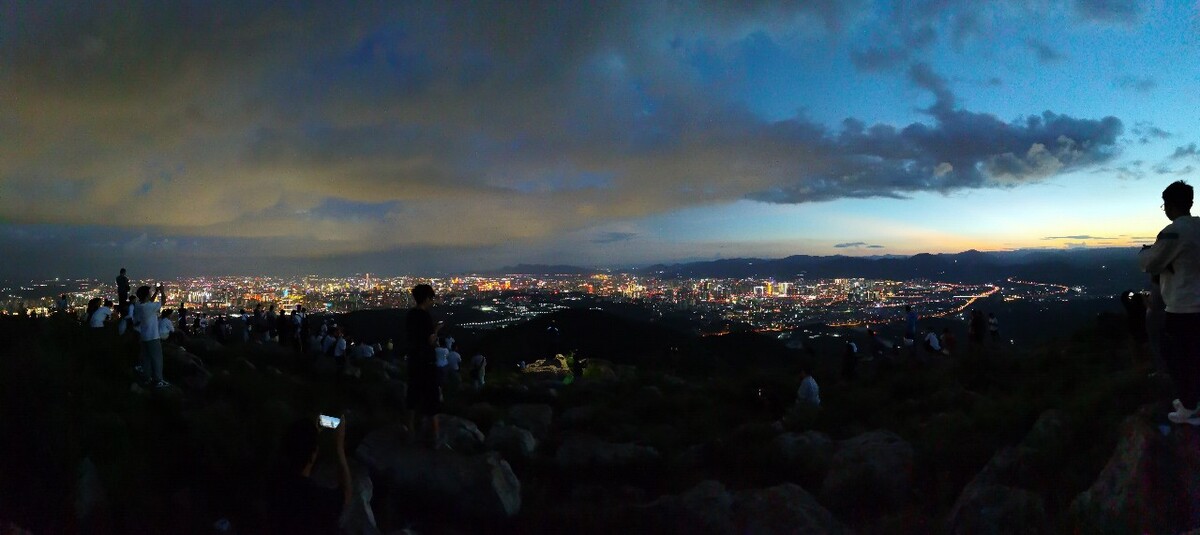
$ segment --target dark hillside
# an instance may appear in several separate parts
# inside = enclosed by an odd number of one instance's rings
[[[497,363],[482,391],[448,391],[444,417],[454,452],[414,451],[402,438],[404,372],[371,360],[341,372],[325,357],[305,357],[271,344],[224,345],[202,338],[167,347],[166,373],[174,388],[146,392],[132,382],[133,345],[109,331],[91,332],[66,319],[0,318],[0,488],[0,525],[10,522],[36,533],[206,532],[223,518],[239,532],[259,533],[267,523],[265,486],[282,428],[296,416],[348,410],[348,447],[361,474],[371,477],[375,490],[354,507],[372,507],[380,533],[411,527],[421,532],[585,533],[690,531],[741,532],[736,526],[770,519],[811,520],[825,533],[848,527],[866,533],[1070,532],[1106,523],[1116,514],[1137,532],[1196,529],[1183,509],[1160,516],[1157,524],[1138,523],[1136,509],[1114,510],[1120,492],[1165,492],[1153,473],[1123,475],[1121,457],[1152,466],[1161,455],[1185,456],[1172,465],[1190,471],[1189,444],[1200,443],[1200,431],[1166,424],[1171,385],[1148,376],[1147,352],[1129,337],[1121,317],[1110,314],[1039,343],[967,345],[952,357],[905,353],[860,363],[856,380],[840,378],[841,339],[828,334],[808,352],[787,348],[777,336],[749,332],[698,338],[656,325],[583,309],[563,311],[517,326],[484,333],[478,345],[491,354],[517,356],[549,350],[546,328],[554,321],[561,346],[594,357],[581,376],[564,382],[570,370],[549,365],[533,376]],[[798,362],[812,363],[822,400],[820,409],[794,407]],[[453,493],[418,506],[408,496],[450,489],[477,500],[456,500]],[[512,480],[454,479],[473,470],[474,462]],[[497,492],[514,509],[484,508]],[[203,359],[203,370],[189,365],[191,354]]]

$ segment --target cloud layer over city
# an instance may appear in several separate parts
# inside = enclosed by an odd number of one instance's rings
[[[850,2],[383,3],[287,5],[224,1],[208,5],[129,2],[119,6],[7,5],[0,14],[0,91],[7,103],[0,115],[0,238],[17,247],[100,248],[164,256],[275,259],[395,255],[397,259],[439,249],[503,263],[527,251],[545,256],[579,247],[625,247],[622,259],[638,259],[631,249],[675,238],[647,228],[645,221],[686,210],[744,202],[803,206],[849,199],[906,199],[918,194],[1021,188],[1077,171],[1121,166],[1136,118],[1102,106],[1080,107],[1048,95],[1043,104],[1019,111],[982,109],[976,93],[1005,85],[1000,72],[981,71],[968,78],[944,56],[972,47],[1031,14],[1054,15],[1082,30],[1136,28],[1148,14],[1138,3],[1081,1],[1067,4],[1032,2],[957,3],[872,11],[874,4]],[[868,104],[833,113],[810,111],[816,100],[784,113],[746,84],[759,72],[779,72],[753,62],[784,62],[812,47],[850,71],[811,72],[779,93],[819,82],[833,93],[853,93],[873,83],[899,87],[908,107],[873,112]],[[1051,70],[1078,58],[1047,36],[1012,38],[1023,63]],[[1096,83],[1117,95],[1161,91],[1164,84],[1151,73],[1123,72]],[[1185,133],[1160,148],[1162,161],[1187,159],[1196,148]],[[1152,119],[1133,132],[1147,143],[1167,137]],[[828,235],[829,247],[841,248],[851,236]]]

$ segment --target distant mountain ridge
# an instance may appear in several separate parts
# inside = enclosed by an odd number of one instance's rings
[[[838,278],[860,278],[901,280],[922,279],[977,283],[989,282],[1015,277],[1036,281],[1091,286],[1108,291],[1119,291],[1126,288],[1141,288],[1147,278],[1139,272],[1136,262],[1137,249],[1133,247],[1117,248],[1088,248],[1057,250],[1035,249],[987,252],[972,249],[958,253],[922,253],[910,256],[889,255],[868,257],[795,255],[777,259],[739,258],[669,264],[661,263],[633,270],[636,274],[669,278],[773,278],[779,280]],[[569,265],[521,264],[500,269],[499,273],[541,275],[595,273],[598,269]]]
[[[982,283],[1014,277],[1037,281],[1096,286],[1108,288],[1139,287],[1146,277],[1137,270],[1135,247],[1073,250],[1026,250],[995,252],[984,252],[973,250],[950,254],[935,254],[923,253],[907,257],[865,257],[796,255],[778,259],[743,258],[676,264],[656,264],[640,270],[641,274],[667,277],[708,278],[773,278],[781,280],[833,278],[924,279]]]

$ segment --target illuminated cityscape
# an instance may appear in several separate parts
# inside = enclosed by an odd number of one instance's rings
[[[840,328],[901,320],[906,304],[916,307],[924,318],[958,315],[980,299],[1000,294],[1006,302],[1021,300],[1063,300],[1086,295],[1085,288],[1011,279],[987,285],[925,280],[894,281],[853,278],[778,281],[773,279],[661,278],[624,273],[546,275],[512,274],[495,276],[469,275],[440,278],[362,274],[346,277],[207,277],[138,281],[134,284],[165,284],[170,304],[213,315],[238,313],[260,304],[286,312],[301,307],[313,312],[342,313],[373,309],[406,308],[412,305],[408,290],[417,283],[430,283],[448,308],[459,311],[458,326],[486,330],[515,323],[543,314],[567,308],[622,303],[643,307],[655,317],[674,316],[698,325],[710,325],[708,335],[724,332],[733,325],[764,331],[781,331],[817,323]],[[59,295],[67,294],[70,308],[80,310],[94,297],[117,299],[114,284],[90,279],[55,279],[2,287],[4,314],[45,314],[52,310]]]

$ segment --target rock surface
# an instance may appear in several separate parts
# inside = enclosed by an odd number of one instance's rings
[[[720,482],[709,480],[701,483],[679,495],[662,497],[641,509],[652,527],[663,532],[723,534],[746,533],[764,534],[785,533],[814,533],[831,534],[846,533],[850,531],[800,486],[788,483],[769,488],[746,490],[731,494]]]
[[[772,448],[779,459],[781,466],[787,471],[787,475],[806,484],[818,485],[823,481],[836,448],[834,441],[826,434],[810,430],[802,433],[789,432],[777,436],[772,442]]]
[[[1155,417],[1166,410],[1147,405],[1122,424],[1121,436],[1112,456],[1091,487],[1076,498],[1071,506],[1070,515],[1077,533],[1177,533],[1200,528],[1200,453],[1200,430],[1186,425],[1157,424]]]
[[[553,409],[547,404],[516,404],[509,408],[505,421],[509,424],[528,430],[536,439],[543,440],[549,436],[553,420]]]
[[[1037,489],[1036,477],[1050,468],[1048,464],[1064,455],[1069,438],[1068,425],[1062,411],[1050,410],[1042,414],[1022,442],[1015,447],[1001,449],[962,491],[947,519],[947,532],[954,534],[997,533],[1036,533],[1049,531],[1048,520],[1043,497],[1028,489]]]
[[[838,451],[832,456],[828,473],[823,482],[821,494],[824,502],[835,511],[848,515],[873,514],[904,503],[909,494],[914,457],[914,448],[897,435],[889,431],[872,431],[840,442]]]
[[[474,423],[467,419],[447,414],[436,414],[435,418],[438,426],[438,433],[437,440],[438,444],[445,444],[451,447],[455,452],[464,453],[475,453],[483,450],[485,438],[483,434]]]
[[[440,452],[408,444],[406,434],[397,426],[377,430],[367,435],[354,454],[375,474],[381,475],[403,495],[417,497],[408,506],[418,505],[448,509],[448,513],[477,518],[511,517],[519,512],[521,504],[520,483],[507,462],[494,452],[473,456],[466,456],[450,452]]]
[[[574,435],[565,439],[556,454],[556,462],[562,467],[581,467],[610,468],[656,462],[661,456],[655,448],[629,443],[610,443],[595,437],[583,435]]]
[[[528,431],[519,427],[502,424],[496,424],[490,431],[485,442],[487,449],[499,452],[507,459],[529,460],[534,454],[537,447],[537,439]]]

